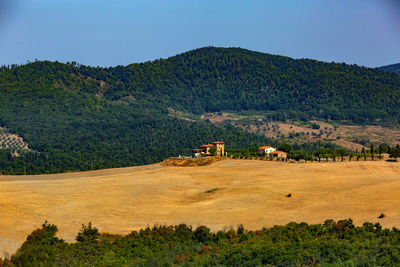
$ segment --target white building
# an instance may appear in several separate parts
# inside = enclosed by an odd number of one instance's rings
[[[277,151],[276,150],[276,149],[270,146],[261,146],[263,147],[259,147],[258,150],[258,154],[261,155],[265,155],[269,156],[271,152]]]

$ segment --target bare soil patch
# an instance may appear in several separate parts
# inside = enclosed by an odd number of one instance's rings
[[[188,166],[205,166],[219,161],[223,159],[222,157],[205,157],[203,158],[188,158],[190,159],[184,158],[170,158],[162,162],[161,164],[167,166],[183,166],[181,167]]]
[[[320,223],[329,218],[336,220],[352,217],[357,225],[366,221],[379,222],[386,227],[400,226],[400,163],[391,163],[382,161],[290,164],[286,163],[255,160],[231,160],[227,159],[202,167],[194,167],[166,166],[161,164],[137,167],[52,175],[22,176],[0,176],[0,254],[4,251],[14,252],[32,231],[46,220],[59,226],[59,236],[69,241],[73,241],[82,224],[91,222],[103,232],[122,234],[155,224],[174,224],[185,223],[195,226],[208,225],[213,231],[240,224],[250,229],[257,229],[294,222]],[[382,212],[385,216],[378,219]]]

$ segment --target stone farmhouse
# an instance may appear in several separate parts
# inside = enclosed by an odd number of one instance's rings
[[[211,155],[210,150],[212,147],[216,148],[216,155],[221,156],[225,155],[224,144],[224,142],[220,141],[216,141],[211,144],[201,145],[199,149],[192,149],[192,156],[196,157],[200,157],[203,155]]]

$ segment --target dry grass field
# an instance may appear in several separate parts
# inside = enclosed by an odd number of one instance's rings
[[[400,226],[400,163],[378,162],[309,163],[295,164],[254,160],[223,160],[208,166],[194,167],[167,166],[159,164],[146,166],[54,175],[22,176],[0,176],[0,254],[4,251],[13,252],[19,247],[29,233],[47,220],[59,226],[59,237],[72,241],[83,223],[91,222],[103,232],[127,233],[132,230],[156,224],[174,224],[185,223],[195,226],[206,225],[213,230],[217,230],[242,224],[247,228],[254,229],[293,222],[321,223],[329,217],[336,220],[351,217],[357,225],[366,221],[379,222],[387,227]],[[382,219],[377,219],[381,212],[387,216]],[[291,192],[292,197],[286,197]]]

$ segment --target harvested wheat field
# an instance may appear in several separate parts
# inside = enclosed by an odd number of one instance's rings
[[[357,225],[367,221],[378,222],[387,227],[400,226],[400,164],[381,161],[377,162],[310,163],[296,164],[255,160],[223,160],[208,166],[192,167],[165,166],[160,164],[146,166],[104,170],[81,173],[29,176],[0,176],[0,254],[4,251],[14,252],[32,231],[46,221],[56,224],[59,228],[59,236],[71,242],[82,225],[91,222],[103,232],[127,233],[132,230],[156,224],[175,224],[186,223],[194,226],[205,225],[213,230],[217,230],[242,224],[247,228],[252,229],[284,224],[292,221],[314,223],[320,223],[329,218],[336,220],[351,217]],[[382,219],[376,219],[382,212],[387,216]],[[290,192],[292,197],[286,197]]]

